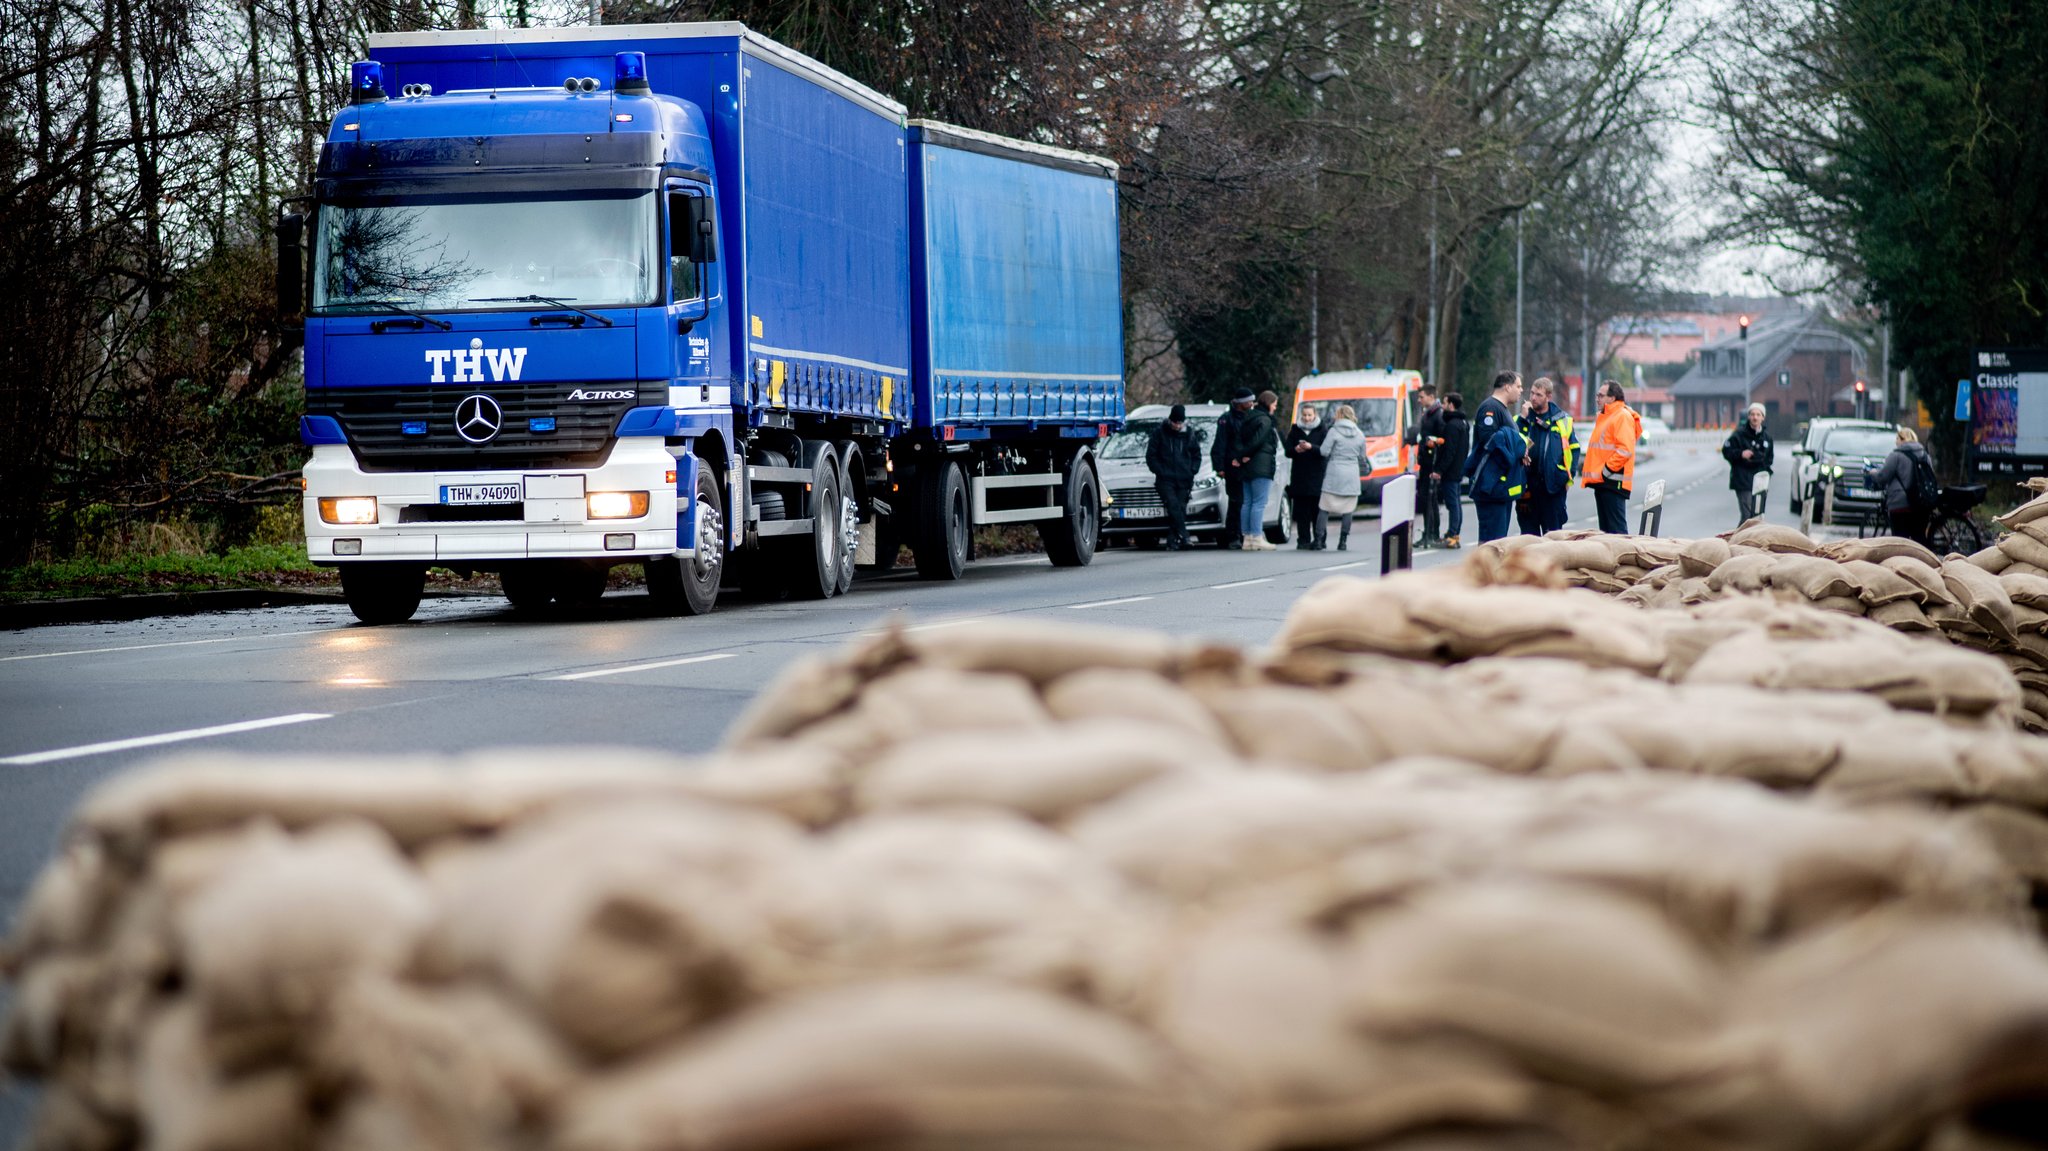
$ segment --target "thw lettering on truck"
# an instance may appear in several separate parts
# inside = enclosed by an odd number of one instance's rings
[[[432,368],[429,383],[451,382],[446,370],[452,360],[453,368],[452,383],[485,383],[483,372],[487,368],[492,382],[519,381],[527,351],[526,347],[504,348],[484,348],[481,339],[474,339],[469,350],[428,350],[424,352],[425,362]]]

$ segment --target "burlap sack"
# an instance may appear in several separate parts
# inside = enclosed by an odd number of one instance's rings
[[[2014,562],[2003,569],[1999,574],[2009,573],[2033,576],[2048,576],[2048,569],[2041,568],[2029,563]]]
[[[426,988],[379,979],[357,979],[342,990],[328,1026],[320,1032],[309,1061],[322,1081],[349,1084],[357,1094],[377,1099],[415,1147],[457,1149],[514,1146],[546,1129],[583,1074],[573,1055],[533,1019],[489,991],[474,985]]]
[[[1870,619],[1900,632],[1912,634],[1926,634],[1938,630],[1918,603],[1910,601],[1899,601],[1871,609],[1868,614]]]
[[[1819,600],[1831,597],[1850,597],[1858,595],[1859,587],[1845,568],[1836,562],[1810,555],[1782,555],[1775,558],[1765,577],[1769,587],[1792,589],[1808,600]]]
[[[2016,642],[2017,630],[2009,599],[1999,578],[1971,564],[1961,561],[1945,561],[1940,570],[1944,581],[1973,622],[2000,641],[2009,644]]]
[[[1752,522],[1727,537],[1731,546],[1749,546],[1780,554],[1811,554],[1817,549],[1814,541],[1794,528],[1763,522]]]
[[[575,1098],[554,1145],[566,1151],[759,1151],[774,1148],[1030,1147],[1124,1149],[1221,1148],[1228,1133],[1194,1082],[1168,1051],[1131,1025],[1047,993],[964,978],[887,980],[818,992],[763,1006],[711,1034],[593,1086]]]
[[[1651,671],[1661,664],[1664,655],[1654,636],[1644,633],[1634,612],[1608,598],[1576,591],[1560,593],[1521,588],[1463,589],[1444,584],[1410,597],[1410,613],[1419,624],[1439,630],[1447,653],[1463,660],[1513,650],[1522,655],[1574,655],[1608,665]]]
[[[1965,742],[1938,723],[1887,721],[1842,734],[1840,758],[1818,787],[1821,791],[1855,802],[1871,803],[1898,800],[1951,800],[1972,797],[1977,787],[1964,767],[1960,753]]]
[[[1158,632],[1061,624],[1041,619],[1023,620],[993,619],[942,629],[905,633],[904,642],[915,660],[929,666],[967,671],[997,672],[1020,676],[1039,686],[1084,669],[1114,669],[1169,674],[1188,664],[1234,657],[1224,649],[1190,646]]]
[[[2037,532],[2044,525],[2038,524],[2029,524],[2027,529],[2009,533],[2000,537],[1995,546],[2015,562],[2027,564],[2034,568],[2048,570],[2048,544],[2038,538]]]
[[[1320,648],[1345,652],[1373,652],[1412,658],[1434,658],[1443,651],[1448,640],[1438,631],[1411,618],[1408,600],[1425,586],[1415,577],[1369,581],[1346,577],[1333,577],[1317,583],[1291,607],[1274,643],[1281,651]]]
[[[1967,832],[1989,844],[2009,871],[2028,882],[2036,891],[2048,885],[2048,819],[2036,813],[2000,803],[1983,803],[1964,808],[1955,816],[1956,820]]]
[[[1154,934],[1150,905],[1137,897],[1119,875],[1066,836],[1000,812],[899,813],[862,819],[832,832],[801,867],[789,869],[753,901],[772,926],[772,950],[760,958],[761,979],[776,990],[917,972],[983,974],[1068,992],[1101,1004],[1127,1001],[1146,940]]]
[[[1916,584],[1882,565],[1863,560],[1852,560],[1841,563],[1842,572],[1856,585],[1856,595],[1869,607],[1876,608],[1902,601],[1909,601],[1916,604],[1925,599],[1925,592]]]
[[[852,767],[843,757],[818,747],[770,744],[739,753],[731,751],[715,754],[679,771],[676,792],[716,801],[758,808],[813,827],[829,825],[846,815],[851,801]]]
[[[1678,562],[1685,575],[1693,577],[1709,577],[1732,556],[1727,542],[1715,537],[1708,537],[1687,542],[1680,551]]]
[[[1769,584],[1769,578],[1781,557],[1772,553],[1753,553],[1729,558],[1707,577],[1708,585],[1713,591],[1762,592]]]
[[[1056,720],[1071,721],[1092,718],[1126,719],[1148,721],[1220,744],[1227,736],[1210,709],[1177,684],[1159,676],[1123,670],[1093,669],[1072,673],[1048,684],[1043,691],[1044,706]]]
[[[340,984],[357,975],[395,972],[406,964],[432,916],[432,902],[420,878],[381,831],[366,824],[336,823],[317,828],[297,838],[255,847],[177,913],[174,926],[189,990],[209,1028],[219,1030],[302,1022],[322,1012]]]
[[[1999,581],[2012,603],[2040,610],[2048,609],[2048,578],[2024,574],[2008,573],[1999,575]]]
[[[1747,971],[1735,996],[1736,1025],[1765,1039],[1770,1049],[1772,1095],[1747,1112],[1759,1135],[1819,1147],[1907,1145],[1936,1117],[1990,1112],[2033,1096],[2039,1081],[2040,1036],[2048,1033],[2048,965],[2042,965],[2037,944],[2018,933],[1982,921],[1895,913],[1866,917],[1786,944]]]
[[[496,983],[561,1036],[594,1058],[609,1059],[635,1052],[735,1009],[753,994],[760,977],[752,962],[764,947],[763,892],[806,846],[798,828],[783,819],[740,808],[670,799],[571,808],[530,821],[497,840],[445,852],[430,863],[436,917],[416,961],[419,972],[432,979],[483,978]]]
[[[1921,601],[1923,605],[1955,602],[1954,596],[1940,576],[1939,565],[1927,565],[1911,559],[1896,557],[1883,560],[1880,564],[1920,588],[1926,594]]]
[[[1500,707],[1475,710],[1451,690],[1390,681],[1360,679],[1332,691],[1331,701],[1345,709],[1377,742],[1388,758],[1459,758],[1482,764],[1493,770],[1513,774],[1531,773],[1540,765],[1561,724],[1556,709]],[[1542,665],[1528,659],[1503,660],[1522,675],[1540,674]]]
[[[849,757],[858,764],[909,735],[950,731],[1004,732],[1045,726],[1050,720],[1030,682],[1018,675],[961,671],[949,668],[913,665],[866,683],[853,707],[807,726],[787,737],[806,745]]]
[[[1996,522],[2007,528],[2016,530],[2023,526],[2048,517],[2048,498],[2038,498],[2029,501],[2000,516],[1995,517]]]
[[[1617,536],[1616,554],[1618,563],[1653,570],[1661,567],[1678,565],[1690,541],[1650,536]]]
[[[1168,773],[1226,768],[1235,757],[1225,743],[1173,728],[1129,719],[1088,719],[1054,727],[1026,730],[995,741],[982,732],[955,732],[908,738],[874,759],[858,785],[858,806],[865,811],[955,807],[996,808],[1051,822]]]
[[[207,1024],[201,1007],[188,1001],[173,1004],[157,1014],[142,1041],[137,1074],[138,1116],[151,1148],[166,1151],[257,1151],[310,1145],[313,1125],[312,1104],[307,1083],[298,1072],[280,1066],[229,1077],[208,1055],[206,1038]]]
[[[1721,1036],[1721,973],[1658,913],[1626,900],[1573,886],[1522,881],[1478,883],[1432,892],[1372,920],[1344,960],[1348,1007],[1355,1026],[1369,1035],[1404,1036],[1440,1034],[1475,1040],[1542,1078],[1602,1091],[1651,1089],[1731,1073],[1748,1058],[1748,1049]]]
[[[1572,540],[1543,540],[1526,548],[1526,554],[1540,556],[1554,562],[1562,569],[1609,573],[1614,572],[1617,566],[1616,548],[1603,539],[1589,538]]]
[[[1228,731],[1230,740],[1247,758],[1278,763],[1290,763],[1336,771],[1358,771],[1390,758],[1369,727],[1321,692],[1291,687],[1220,685],[1201,694]]]
[[[1940,559],[1931,550],[1916,542],[1898,536],[1878,536],[1869,538],[1832,541],[1817,549],[1817,554],[1842,562],[1856,560],[1884,564],[1893,559],[1911,560],[1929,568],[1939,567]]]
[[[1993,544],[1966,557],[1972,564],[1995,574],[2003,572],[2015,562],[2011,555]]]

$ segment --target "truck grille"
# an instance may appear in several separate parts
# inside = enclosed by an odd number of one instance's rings
[[[316,389],[307,391],[307,414],[332,416],[341,423],[360,466],[369,471],[485,470],[590,466],[603,462],[622,413],[636,406],[665,404],[667,384],[639,384],[637,399],[569,402],[565,398],[577,388],[594,386],[574,381],[481,386],[475,384]],[[501,432],[486,444],[473,444],[456,434],[454,412],[465,396],[486,394],[499,404],[503,419]],[[554,432],[529,431],[529,419],[554,418]],[[405,434],[405,423],[424,421],[425,434]],[[595,385],[617,391],[621,384]]]
[[[1162,501],[1155,487],[1123,487],[1112,489],[1111,496],[1114,507],[1143,507],[1156,508],[1163,507]]]

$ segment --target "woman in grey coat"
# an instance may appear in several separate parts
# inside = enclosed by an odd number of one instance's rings
[[[1322,485],[1317,522],[1318,539],[1326,539],[1329,516],[1340,517],[1340,532],[1337,550],[1348,550],[1348,536],[1361,492],[1361,478],[1366,469],[1367,452],[1366,438],[1356,423],[1355,410],[1349,405],[1339,405],[1334,411],[1334,421],[1319,450],[1326,459],[1326,469]]]

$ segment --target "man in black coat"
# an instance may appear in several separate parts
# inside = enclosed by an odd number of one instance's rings
[[[1722,451],[1731,468],[1730,487],[1737,494],[1741,523],[1763,514],[1763,497],[1753,494],[1756,475],[1772,471],[1774,452],[1772,440],[1764,425],[1766,410],[1761,403],[1753,403],[1746,412],[1744,421],[1737,426],[1724,443]]]
[[[1442,442],[1439,446],[1433,464],[1432,479],[1446,515],[1443,543],[1446,548],[1455,549],[1459,547],[1463,520],[1462,463],[1468,456],[1470,443],[1470,422],[1462,411],[1463,400],[1460,394],[1453,392],[1444,397]]]
[[[1324,540],[1315,530],[1322,485],[1328,461],[1319,450],[1329,430],[1322,423],[1317,409],[1311,405],[1303,405],[1285,441],[1285,451],[1292,462],[1289,487],[1293,516],[1297,529],[1297,548],[1303,550],[1321,550]]]
[[[1439,482],[1431,477],[1437,472],[1436,463],[1443,443],[1444,427],[1443,409],[1434,385],[1425,384],[1418,391],[1421,412],[1411,442],[1415,444],[1423,530],[1419,547],[1433,547],[1440,543]]]
[[[1184,405],[1174,404],[1166,421],[1154,429],[1148,445],[1146,463],[1151,471],[1169,523],[1166,546],[1177,551],[1190,543],[1186,530],[1186,513],[1194,479],[1200,470],[1201,456],[1199,438],[1187,425]]]
[[[1221,532],[1218,537],[1219,547],[1239,548],[1243,539],[1238,530],[1238,519],[1243,503],[1244,462],[1248,454],[1247,449],[1254,430],[1249,423],[1256,396],[1250,389],[1240,387],[1232,396],[1230,409],[1219,417],[1211,447],[1212,466],[1225,485],[1225,502]]]

